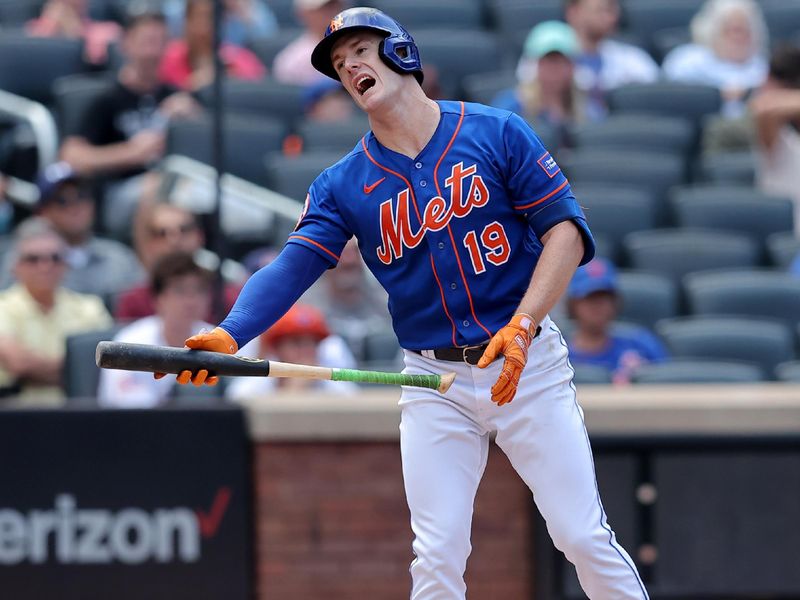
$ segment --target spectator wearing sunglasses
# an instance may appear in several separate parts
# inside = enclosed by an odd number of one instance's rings
[[[16,283],[0,294],[0,397],[0,403],[27,406],[56,406],[63,403],[64,397],[60,386],[66,338],[70,335],[110,327],[113,322],[101,299],[97,296],[82,294],[66,289],[61,283],[67,269],[65,258],[67,243],[43,218],[33,217],[19,225],[16,231],[12,251]]]
[[[62,284],[67,288],[77,292],[98,295],[107,299],[130,287],[132,282],[144,281],[146,274],[134,252],[127,246],[115,240],[94,236],[95,202],[88,187],[67,162],[57,162],[45,168],[37,179],[39,199],[35,212],[46,221],[63,237],[67,244],[65,254],[66,270]],[[13,282],[13,264],[10,256],[5,256],[0,277],[0,287],[6,287]]]
[[[195,214],[177,205],[161,202],[142,207],[137,217],[135,241],[139,258],[152,278],[153,268],[160,258],[172,252],[184,252],[195,254],[202,252],[205,244],[205,235]],[[155,314],[155,300],[149,281],[133,286],[119,296],[115,303],[114,315],[117,320],[130,321]],[[230,310],[241,288],[241,282],[226,282],[223,294],[225,310]],[[206,317],[209,322],[214,322],[213,314]]]

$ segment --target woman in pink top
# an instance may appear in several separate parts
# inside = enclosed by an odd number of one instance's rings
[[[86,61],[92,64],[103,64],[107,59],[107,48],[110,43],[118,39],[121,33],[121,28],[117,23],[110,21],[94,21],[88,15],[88,0],[48,0],[43,7],[39,18],[29,21],[26,26],[26,32],[30,35],[36,37],[63,37],[84,40]]]
[[[214,74],[213,37],[213,3],[209,0],[188,0],[186,5],[184,39],[174,40],[168,45],[161,63],[160,76],[163,82],[185,90],[195,90],[211,84]],[[223,44],[221,48],[221,58],[226,67],[228,76],[239,79],[256,80],[263,78],[266,74],[266,68],[254,54],[248,50],[231,44]]]

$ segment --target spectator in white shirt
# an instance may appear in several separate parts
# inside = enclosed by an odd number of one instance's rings
[[[591,119],[597,120],[603,117],[607,111],[605,99],[606,92],[614,88],[633,83],[647,83],[655,81],[659,75],[659,68],[650,55],[639,47],[611,39],[618,25],[620,10],[618,0],[566,0],[565,20],[574,30],[578,38],[580,51],[574,59],[576,65],[575,80],[578,87],[588,94],[588,108]]]
[[[723,96],[723,115],[730,117],[740,116],[744,112],[746,95],[765,81],[768,69],[767,53],[768,43],[768,32],[763,15],[757,3],[752,0],[708,0],[691,21],[692,43],[676,47],[664,58],[663,71],[668,79],[681,82],[712,85],[719,88]]]
[[[135,321],[120,331],[115,337],[114,341],[183,347],[185,340],[196,332],[204,328],[210,330],[214,327],[202,320],[210,309],[213,274],[196,263],[191,253],[176,252],[162,256],[154,266],[151,284],[156,304],[156,314]],[[103,369],[101,373],[98,396],[102,406],[123,408],[151,408],[165,403],[171,399],[175,386],[175,377],[155,379],[152,373]]]

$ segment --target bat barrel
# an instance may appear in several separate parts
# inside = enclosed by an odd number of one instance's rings
[[[177,374],[185,370],[196,372],[201,369],[207,369],[210,375],[239,376],[269,376],[269,361],[200,350],[141,344],[103,341],[98,344],[96,351],[96,364],[102,368]]]

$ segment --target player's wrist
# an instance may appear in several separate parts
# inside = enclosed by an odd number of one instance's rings
[[[526,332],[531,340],[535,337],[538,329],[538,324],[534,318],[530,314],[523,312],[519,312],[514,315],[510,323],[520,329]]]

